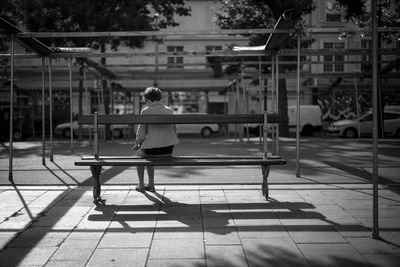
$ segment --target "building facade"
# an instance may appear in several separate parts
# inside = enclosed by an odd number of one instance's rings
[[[242,113],[260,113],[265,104],[269,110],[277,110],[276,95],[271,74],[261,74],[256,64],[244,64],[242,71],[228,75],[224,71],[230,64],[212,65],[207,59],[207,54],[229,52],[232,45],[248,45],[248,39],[241,35],[216,35],[211,33],[219,29],[215,22],[215,10],[218,10],[220,1],[208,0],[191,0],[186,3],[192,8],[191,16],[177,18],[180,26],[159,31],[165,34],[147,38],[142,49],[119,48],[118,53],[125,53],[121,56],[107,57],[105,68],[116,76],[110,78],[89,65],[79,72],[79,64],[60,58],[52,60],[53,119],[55,124],[68,120],[70,97],[69,64],[72,64],[72,110],[77,115],[79,103],[79,88],[84,88],[82,103],[84,113],[104,110],[104,82],[111,95],[111,111],[117,114],[138,113],[142,105],[141,92],[147,87],[155,84],[165,92],[165,100],[167,104],[174,106],[177,112]],[[358,29],[355,24],[344,20],[342,10],[335,0],[319,0],[314,2],[316,9],[304,18],[305,28],[315,28],[321,30],[313,34],[307,33],[302,40],[312,40],[308,50],[316,51],[302,56],[300,90],[300,103],[320,105],[323,112],[323,119],[329,120],[352,116],[371,107],[371,78],[367,75],[371,67],[368,53],[330,53],[325,51],[336,50],[355,50],[370,47],[371,40],[364,32],[347,32],[341,29]],[[22,110],[27,110],[32,124],[29,131],[34,133],[41,129],[34,123],[41,118],[42,92],[42,59],[29,57],[15,59],[16,71],[16,98]],[[395,105],[400,103],[399,90],[398,68],[393,68],[381,79],[382,97],[385,104]],[[278,74],[280,78],[285,78],[288,92],[288,105],[296,104],[297,87],[296,70],[289,70]],[[9,85],[4,81],[0,93],[2,106],[6,106],[9,99]],[[45,101],[47,113],[49,109],[49,72],[46,68]],[[382,56],[381,68],[397,59],[398,54]],[[398,41],[391,44],[382,43],[382,47],[398,48]],[[25,53],[24,48],[17,48],[16,53]],[[205,33],[197,35],[189,34],[201,31]],[[267,103],[263,102],[267,90]],[[277,61],[283,61],[279,53]],[[96,63],[100,58],[92,58]]]

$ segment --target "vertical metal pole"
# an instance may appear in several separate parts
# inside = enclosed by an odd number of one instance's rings
[[[297,29],[297,74],[296,101],[296,105],[297,113],[296,111],[297,116],[296,127],[296,177],[301,177],[300,170],[300,46],[301,36],[300,29]]]
[[[98,131],[99,133],[98,124],[98,112],[95,112],[94,115],[94,156],[97,161],[99,158],[99,140]]]
[[[73,134],[74,136],[73,127],[73,99],[72,101],[73,96],[72,91],[72,60],[70,59],[68,59],[69,73],[69,81],[70,99],[70,148],[71,152],[74,152],[74,147],[73,143],[74,139]]]
[[[240,104],[240,92],[239,83],[239,79],[237,79],[236,82],[236,114],[241,113],[239,112]],[[241,131],[242,127],[238,124],[234,124],[236,125],[236,133],[238,137],[239,142],[242,142],[243,140],[243,133]]]
[[[10,70],[11,74],[10,87],[10,107],[9,118],[10,122],[9,126],[10,130],[9,135],[9,180],[12,184],[13,182],[13,134],[14,128],[13,130],[14,115],[13,111],[14,105],[14,56],[14,44],[15,36],[11,34],[11,50],[10,65],[11,63]]]
[[[244,113],[248,114],[248,107],[247,103],[246,90],[244,76],[244,72],[243,74],[242,79],[242,83],[243,99],[243,103]],[[245,124],[246,128],[247,141],[250,142],[249,129],[249,124],[247,123]]]
[[[34,93],[34,96],[32,100],[33,104],[32,102],[32,135],[33,139],[36,139],[35,128],[35,107],[37,102],[36,101],[36,93]]]
[[[356,112],[357,118],[358,135],[359,139],[361,135],[360,132],[360,127],[359,116],[359,112],[358,95],[357,78],[354,78],[355,92],[356,109]]]
[[[50,132],[50,161],[54,162],[53,155],[53,120],[52,111],[53,113],[52,106],[52,83],[51,64],[51,60],[52,59],[48,58],[48,65],[49,83],[49,114]]]
[[[264,111],[264,121],[263,126],[264,124],[263,131],[264,141],[263,156],[265,160],[268,156],[268,147],[267,140],[268,136],[267,138],[268,128],[268,113],[266,109]]]
[[[45,158],[45,150],[46,146],[45,139],[45,59],[46,58],[42,57],[42,165],[46,165]]]
[[[258,57],[259,61],[259,93],[260,111],[260,115],[263,111],[263,107],[262,94],[262,88],[263,84],[262,77],[262,69],[261,58],[260,56]],[[259,130],[259,141],[261,147],[262,141],[262,128],[260,125]]]
[[[276,101],[275,112],[278,113],[279,113],[279,57],[277,54],[276,59],[276,97]],[[279,155],[279,125],[277,125],[276,128],[276,133],[275,131],[276,137],[275,154],[278,155]]]
[[[91,101],[90,101],[88,92],[87,83],[86,68],[83,68],[84,85],[85,89],[85,103],[87,110],[86,114],[91,114],[90,105],[91,105]],[[89,130],[89,144],[93,143],[92,142],[91,127],[91,125],[88,130]]]
[[[377,17],[377,13],[376,0],[372,0],[372,73],[373,105],[373,156],[372,154],[373,175],[372,179],[373,183],[373,219],[372,238],[379,239],[379,227],[378,204],[378,69],[377,64],[378,56],[377,52],[378,44]]]
[[[272,113],[275,109],[275,103],[276,105],[275,98],[275,83],[276,79],[275,74],[275,56],[272,56],[271,59],[271,83],[272,81],[271,88],[271,107]],[[275,128],[273,125],[271,128],[271,153],[273,153],[274,152],[275,138],[274,139],[275,133]]]

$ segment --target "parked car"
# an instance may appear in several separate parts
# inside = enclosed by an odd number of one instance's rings
[[[355,119],[346,119],[333,122],[327,129],[329,134],[349,138],[354,138],[359,136],[372,135],[373,130],[372,111],[368,111],[359,117],[359,120]],[[396,112],[388,112],[384,111],[384,125],[385,135],[389,135],[393,136],[400,137],[400,113]]]
[[[70,138],[71,131],[70,128],[71,122],[66,122],[68,123],[64,123],[56,125],[54,133],[56,137],[57,136],[66,138]],[[127,134],[130,126],[126,124],[113,124],[115,125],[111,125],[112,136],[115,138],[120,138]],[[87,124],[83,124],[82,127],[83,135],[89,135],[89,129],[93,126],[91,126]],[[73,124],[73,130],[75,137],[78,133],[79,125],[77,121],[73,121],[72,126]]]
[[[204,137],[209,137],[214,134],[219,132],[220,128],[221,127],[217,124],[176,124],[177,128],[178,134],[200,134]],[[182,113],[176,115],[195,115],[199,114],[204,115],[207,113]]]
[[[317,105],[300,105],[300,134],[303,136],[312,136],[314,133],[322,130],[321,113],[321,108]],[[294,104],[288,107],[289,130],[291,133],[296,132],[297,122],[297,108]],[[249,124],[249,133],[258,136],[260,131],[258,124]]]

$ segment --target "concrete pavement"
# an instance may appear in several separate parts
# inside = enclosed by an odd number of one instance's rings
[[[270,200],[264,201],[260,190],[261,174],[259,168],[248,167],[195,169],[167,168],[157,170],[157,193],[138,193],[134,188],[136,177],[134,169],[109,168],[103,172],[103,197],[107,200],[105,205],[97,206],[92,203],[90,171],[73,166],[74,158],[91,153],[91,147],[82,144],[71,154],[67,142],[55,142],[55,163],[41,164],[39,142],[17,142],[14,163],[14,187],[8,183],[8,160],[5,146],[0,151],[0,266],[322,266],[400,266],[400,231],[399,152],[397,140],[385,141],[380,150],[379,223],[381,240],[370,239],[372,223],[372,187],[370,181],[370,144],[367,140],[349,141],[320,138],[302,141],[302,177],[295,178],[293,140],[281,140],[281,155],[288,160],[288,165],[271,169]],[[203,139],[186,139],[179,148],[178,153],[187,154],[251,155],[259,153],[257,139],[247,143],[238,143],[231,140],[209,139],[206,147]],[[109,155],[128,153],[129,142],[119,141],[103,144],[103,152]]]
[[[391,188],[380,186],[380,233],[382,240],[370,239],[372,220],[371,185],[365,184],[297,185],[273,185],[271,189],[271,200],[265,201],[256,185],[157,186],[157,193],[139,193],[131,186],[106,186],[102,194],[107,200],[105,205],[95,206],[92,202],[91,188],[80,186],[76,187],[56,186],[33,186],[1,187],[0,199],[2,221],[0,225],[0,266],[372,266],[399,266],[400,254],[400,195]]]

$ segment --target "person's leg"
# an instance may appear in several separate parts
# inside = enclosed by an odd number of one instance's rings
[[[139,191],[144,191],[144,166],[136,166],[137,173],[138,177],[138,184],[136,188]],[[146,155],[145,154],[140,148],[137,152],[137,156],[138,156],[142,157]]]
[[[142,166],[137,166],[137,173],[139,182],[137,188],[140,189],[144,189],[144,168],[146,167]]]
[[[173,146],[169,146],[171,147],[165,147],[167,148],[166,151],[161,152],[164,154],[158,154],[154,153],[155,151],[154,152],[155,149],[145,151],[146,153],[146,157],[151,158],[156,158],[171,157],[173,149]],[[148,184],[145,189],[151,192],[153,192],[155,191],[154,184],[154,176],[155,170],[154,166],[147,166],[148,182]],[[159,152],[161,151],[156,151]]]
[[[154,166],[147,166],[148,182],[148,187],[150,188],[154,188],[154,175],[155,169],[154,171]]]

